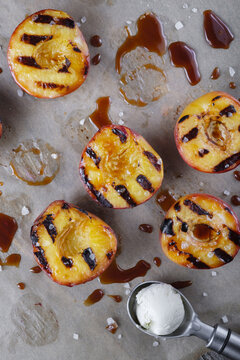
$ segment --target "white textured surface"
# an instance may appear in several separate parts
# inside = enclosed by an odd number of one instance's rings
[[[137,303],[136,308],[136,313],[140,324],[154,334],[159,335],[167,335],[172,333],[179,327],[182,322],[184,318],[185,313],[182,300],[180,294],[176,292],[174,288],[170,285],[166,284],[153,284],[143,289],[137,294],[136,299]]]

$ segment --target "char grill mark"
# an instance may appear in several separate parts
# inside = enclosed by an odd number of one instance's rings
[[[130,207],[135,207],[137,205],[130,195],[130,194],[127,189],[124,185],[118,185],[114,186],[114,188],[123,199],[128,203]]]
[[[53,83],[49,83],[40,81],[37,81],[34,83],[38,86],[43,88],[44,89],[57,89],[61,90],[66,87],[65,86],[65,85]]]
[[[33,67],[39,69],[41,69],[41,67],[36,61],[33,57],[29,56],[19,56],[17,59],[19,63],[26,66]]]
[[[113,251],[111,251],[106,254],[106,255],[109,260],[111,260],[111,259],[113,255]]]
[[[213,251],[214,253],[222,262],[227,263],[231,262],[233,259],[233,257],[231,256],[223,250],[219,248],[217,248]]]
[[[153,187],[152,186],[151,182],[143,175],[138,175],[136,179],[136,180],[143,189],[149,191],[151,193],[153,193],[155,191]]]
[[[179,212],[181,209],[180,203],[178,201],[174,206],[175,211]]]
[[[182,222],[181,229],[182,232],[187,232],[188,230],[188,224],[186,222]]]
[[[191,254],[189,254],[189,258],[188,256],[187,261],[188,261],[193,264],[193,265],[199,269],[209,269],[209,266],[195,257]]]
[[[213,102],[218,99],[222,97],[220,95],[215,97],[212,99],[212,103]]]
[[[66,57],[65,58],[65,64],[63,64],[62,68],[58,70],[58,73],[69,73],[69,70],[68,70],[71,65],[71,61]]]
[[[182,137],[182,142],[185,143],[186,143],[197,137],[198,133],[198,128],[196,127],[194,128],[193,128],[186,134]]]
[[[121,142],[121,143],[125,143],[127,139],[127,133],[126,133],[123,131],[117,128],[113,128],[112,131],[114,134],[118,136]]]
[[[46,259],[44,250],[40,247],[38,247],[38,251],[34,252],[34,254],[37,258],[39,262],[48,273],[51,273],[52,272],[50,268],[49,269],[49,265],[47,259]]]
[[[97,264],[96,263],[96,259],[95,255],[90,247],[88,248],[87,248],[82,252],[82,256],[84,260],[88,265],[91,271],[93,271],[95,268]]]
[[[86,153],[93,161],[98,168],[99,168],[99,164],[101,160],[101,157],[97,157],[96,153],[95,152],[91,147],[87,147],[86,152]]]
[[[160,231],[164,234],[168,235],[169,236],[174,236],[175,234],[173,230],[173,220],[170,218],[165,218],[160,227]],[[175,245],[175,242],[174,243]]]
[[[223,208],[232,215],[232,212],[230,208],[228,207]]]
[[[71,268],[73,266],[73,262],[71,258],[69,258],[62,256],[61,260],[66,267]]]
[[[205,215],[210,217],[211,218],[214,216],[208,212],[192,201],[188,199],[185,199],[184,201],[184,205],[189,207],[191,211],[192,211],[198,214],[199,215]]]
[[[219,115],[220,113],[220,117],[221,116],[231,117],[235,112],[236,114],[236,110],[234,106],[233,105],[229,105],[229,106],[220,111]]]
[[[87,62],[84,67],[84,70],[83,75],[86,76],[88,74],[89,66]]]
[[[73,20],[69,18],[53,18],[53,17],[49,15],[37,14],[39,15],[35,15],[32,20],[36,23],[48,24],[53,25],[61,25],[66,27],[73,28],[75,27],[75,24]]]
[[[21,42],[22,40],[24,43],[36,46],[39,42],[44,41],[48,41],[52,39],[53,37],[54,36],[42,35],[32,35],[24,33],[21,38]]]
[[[62,209],[69,209],[69,207],[70,207],[68,203],[64,202],[62,206]]]
[[[205,155],[209,153],[209,150],[205,149],[200,149],[198,152],[198,153],[200,157],[204,157]]]
[[[161,171],[161,163],[159,159],[157,159],[157,157],[155,155],[148,151],[144,151],[143,154],[147,157],[151,164],[155,167],[157,171]]]
[[[183,117],[179,119],[178,123],[181,123],[185,120],[189,118],[189,115],[187,115],[183,116]]]
[[[39,239],[38,235],[36,230],[34,230],[34,226],[32,226],[31,229],[30,235],[32,243],[34,246],[37,246]]]
[[[236,162],[240,160],[240,152],[234,154],[221,162],[213,168],[214,172],[220,172],[225,170],[236,163]]]
[[[89,180],[87,175],[85,173],[85,168],[83,168],[81,167],[79,172],[82,179],[87,186],[88,188],[91,192],[96,198],[101,205],[108,208],[112,208],[114,206],[97,190],[96,190]]]
[[[44,219],[42,223],[46,229],[51,238],[54,244],[55,241],[55,237],[57,236],[57,231],[53,222],[54,219],[53,218],[51,214],[48,214],[45,219]]]
[[[77,46],[73,45],[73,50],[76,52],[81,53],[81,51]]]
[[[240,246],[240,234],[236,232],[229,228],[228,229],[229,233],[228,234],[228,238],[238,246]]]

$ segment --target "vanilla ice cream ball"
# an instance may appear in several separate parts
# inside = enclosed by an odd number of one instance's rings
[[[157,335],[166,335],[170,334],[176,330],[181,324],[184,318],[185,312],[184,307],[181,296],[171,285],[160,283],[162,284],[153,284],[149,286],[144,288],[137,294],[136,299],[136,313],[138,320],[142,327]]]

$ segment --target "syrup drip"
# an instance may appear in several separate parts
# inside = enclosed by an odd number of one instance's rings
[[[214,80],[218,79],[220,76],[220,71],[219,67],[215,67],[214,70],[213,70],[211,75],[210,78]]]
[[[204,16],[204,32],[206,41],[214,48],[217,48],[228,49],[230,45],[231,41],[233,41],[234,37],[234,36],[228,26],[211,10],[207,10],[203,12]]]
[[[91,60],[92,65],[98,65],[100,63],[101,59],[101,53],[100,55],[99,53],[95,55]]]
[[[114,259],[111,264],[105,272],[101,275],[100,276],[100,280],[102,284],[121,283],[123,283],[128,282],[138,277],[142,277],[145,276],[148,271],[151,267],[151,265],[147,262],[143,260],[141,260],[133,267],[125,270],[121,268],[117,264],[115,259]]]
[[[30,269],[29,271],[33,273],[40,273],[42,271],[40,267],[39,266],[35,266],[31,268]]]
[[[236,88],[236,84],[234,82],[230,82],[229,85],[229,86],[231,89],[235,89]]]
[[[195,51],[185,43],[180,41],[172,43],[169,46],[169,51],[172,64],[177,67],[182,67],[184,68],[187,79],[192,86],[197,84],[201,80],[201,76],[199,70],[197,61]]]
[[[97,102],[97,108],[89,117],[92,122],[100,129],[101,127],[112,124],[111,120],[110,120],[108,112],[109,112],[111,102],[110,97],[102,97],[98,99],[97,98],[96,104]]]
[[[90,40],[90,44],[94,47],[101,47],[102,45],[102,40],[99,35],[95,35],[93,36],[92,36]]]
[[[159,267],[160,267],[161,263],[161,259],[158,257],[154,257],[153,261],[156,266]]]
[[[231,203],[235,206],[240,206],[240,196],[236,195],[233,195],[231,198]]]
[[[161,206],[162,210],[165,212],[169,210],[169,209],[176,201],[170,193],[169,190],[161,190],[158,194],[156,200],[157,204]]]
[[[0,265],[3,266],[12,266],[19,267],[19,266],[21,259],[21,255],[19,254],[12,254],[8,256],[4,261],[0,260]]]
[[[192,281],[188,280],[186,281],[178,281],[171,283],[172,286],[177,289],[180,289],[191,286],[192,285]]]
[[[90,306],[100,301],[104,295],[104,291],[101,289],[97,289],[93,291],[84,302],[85,307],[86,306]]]
[[[162,24],[156,16],[152,13],[147,13],[139,17],[137,21],[137,32],[135,35],[131,35],[130,31],[127,27],[128,36],[124,42],[119,48],[116,55],[115,64],[115,68],[120,75],[121,69],[121,63],[122,59],[125,55],[138,47],[142,47],[146,49],[151,52],[154,52],[161,56],[166,52],[166,38],[163,32]]]
[[[148,224],[143,224],[139,225],[139,230],[141,230],[143,232],[148,233],[152,233],[153,229],[152,225]]]
[[[234,176],[237,181],[240,181],[240,171],[234,171]]]
[[[22,282],[18,283],[17,285],[20,290],[24,290],[25,288],[25,284]]]
[[[116,302],[119,303],[122,301],[122,297],[119,295],[106,295],[111,298]]]
[[[17,223],[15,219],[9,216],[2,213],[0,213],[0,249],[2,252],[6,252],[8,251],[18,227]]]

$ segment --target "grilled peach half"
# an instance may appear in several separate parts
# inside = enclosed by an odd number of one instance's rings
[[[207,269],[219,267],[227,263],[231,262],[238,252],[240,244],[240,224],[236,216],[228,204],[217,198],[207,194],[192,194],[180,198],[168,211],[160,228],[160,238],[163,250],[166,256],[177,264],[196,269]]]
[[[228,94],[223,92],[212,92],[204,95],[194,101],[186,107],[177,122],[175,129],[175,139],[178,150],[183,159],[192,167],[200,171],[208,173],[222,173],[233,169],[240,164],[240,102]]]
[[[101,274],[111,263],[115,255],[117,248],[117,239],[112,229],[98,217],[62,200],[52,202],[45,210],[35,221],[31,229],[31,237],[34,256],[39,265],[49,276],[54,281],[62,285],[72,286],[90,281]]]
[[[89,52],[88,47],[80,30],[72,18],[66,13],[62,11],[46,9],[33,14],[28,17],[16,28],[11,37],[8,49],[8,63],[12,74],[15,80],[20,87],[29,94],[41,98],[54,98],[63,96],[75,90],[85,81],[89,67]]]
[[[80,176],[90,196],[97,201],[100,205],[110,208],[129,208],[134,207],[148,200],[159,188],[162,182],[163,176],[163,165],[160,157],[146,141],[143,137],[136,133],[132,130],[124,126],[110,125],[101,128],[90,141],[82,153],[80,164]]]

